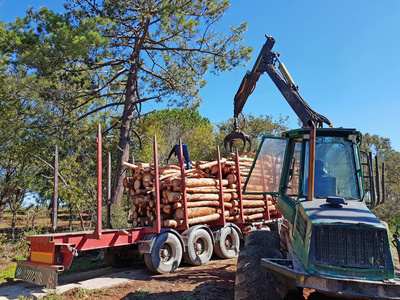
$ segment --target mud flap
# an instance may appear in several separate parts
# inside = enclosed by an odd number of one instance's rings
[[[25,282],[32,283],[40,286],[44,286],[47,288],[51,288],[53,289],[57,287],[58,281],[58,273],[64,269],[63,266],[55,265],[48,265],[36,263],[28,261],[17,261],[17,267],[15,273],[15,278],[20,279]]]

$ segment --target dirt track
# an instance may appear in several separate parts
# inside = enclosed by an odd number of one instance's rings
[[[135,263],[132,267],[120,269],[108,267],[92,271],[72,274],[61,274],[59,280],[59,287],[57,292],[62,295],[59,300],[80,299],[117,300],[115,299],[176,300],[182,299],[189,300],[217,300],[221,299],[228,300],[234,299],[234,289],[237,258],[224,260],[214,257],[211,261],[202,266],[191,266],[183,262],[176,272],[171,274],[154,275],[148,271],[143,261]],[[44,296],[46,292],[40,287],[19,281],[15,281],[11,283],[0,284],[0,300],[7,300],[16,299],[20,296],[36,298]],[[332,298],[314,294],[308,299],[332,299]],[[267,299],[264,294],[258,299]],[[394,257],[398,267],[398,258]]]
[[[147,270],[143,262],[139,262],[131,268],[118,269],[110,268],[65,276],[60,275],[58,292],[64,295],[63,299],[75,299],[79,298],[94,299],[155,299],[165,300],[190,299],[223,299],[228,300],[234,298],[234,284],[237,258],[223,260],[214,258],[205,265],[195,267],[182,263],[175,273],[159,275],[154,275]],[[0,300],[7,299],[17,299],[19,295],[27,297],[38,297],[46,295],[40,288],[35,285],[19,282],[9,285],[0,285]],[[93,289],[97,291],[86,292]]]

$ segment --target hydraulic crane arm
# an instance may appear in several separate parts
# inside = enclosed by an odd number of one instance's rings
[[[279,53],[271,51],[275,41],[271,36],[266,36],[267,40],[263,46],[254,65],[252,70],[247,72],[243,79],[234,99],[234,115],[235,121],[241,112],[249,96],[254,90],[259,77],[266,71],[270,77],[301,121],[304,127],[308,127],[308,122],[311,121],[318,127],[323,127],[323,123],[325,123],[331,127],[334,127],[327,118],[315,112],[300,95],[297,87],[283,64],[279,60]],[[234,129],[237,130],[236,120],[235,122]],[[277,62],[280,72],[276,67]]]
[[[263,46],[251,71],[247,72],[244,77],[234,98],[234,130],[224,138],[224,145],[226,150],[232,153],[232,146],[234,141],[243,140],[243,151],[248,143],[250,151],[251,145],[251,141],[249,136],[238,130],[237,119],[243,108],[248,98],[255,88],[258,80],[261,75],[266,72],[278,88],[293,110],[297,115],[303,124],[303,127],[309,127],[311,121],[317,129],[323,126],[325,122],[329,127],[333,127],[332,123],[324,116],[315,112],[299,94],[298,89],[286,68],[279,60],[279,53],[271,51],[275,43],[274,38],[266,35],[267,40]],[[278,63],[278,69],[276,66]]]

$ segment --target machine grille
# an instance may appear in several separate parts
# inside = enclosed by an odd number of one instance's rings
[[[347,267],[386,268],[391,261],[390,254],[386,252],[389,247],[387,234],[385,230],[374,228],[367,228],[323,225],[313,227],[313,236],[312,240],[314,245],[310,253],[310,262],[321,264],[326,264]]]
[[[296,227],[297,232],[298,231],[299,234],[304,244],[305,240],[307,227],[307,223],[302,214],[300,213],[297,214]]]

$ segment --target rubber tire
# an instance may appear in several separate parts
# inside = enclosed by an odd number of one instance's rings
[[[261,258],[283,258],[282,253],[280,251],[280,241],[278,233],[274,231],[255,231],[248,233],[246,239],[246,246],[241,249],[239,255],[237,265],[237,272],[235,282],[235,300],[260,299],[267,299],[271,300],[282,299],[287,293],[285,285],[270,271],[261,266]]]
[[[157,274],[170,273],[174,271],[179,265],[182,259],[182,255],[183,251],[182,246],[180,241],[176,235],[170,232],[166,232],[157,236],[152,248],[151,253],[145,253],[144,255],[145,263],[148,269],[152,272]],[[170,252],[170,256],[168,260],[163,261],[161,257],[160,252],[163,247],[168,247]]]
[[[206,263],[210,260],[213,253],[213,246],[212,239],[209,233],[205,229],[201,229],[194,230],[189,234],[187,244],[187,251],[183,252],[183,257],[188,264],[195,265],[201,265]],[[204,250],[199,254],[197,254],[195,248],[195,243],[199,240],[203,241]]]
[[[222,228],[220,234],[220,238],[214,245],[214,253],[219,257],[223,259],[227,259],[235,257],[238,254],[240,246],[240,240],[239,236],[237,232],[234,228],[230,226],[227,226]],[[229,246],[227,245],[227,241],[229,241]]]
[[[114,247],[111,247],[107,248],[104,254],[104,260],[106,264],[111,266],[114,267],[119,268],[123,267],[127,265],[127,260],[121,258],[120,253],[121,255],[121,251],[119,248],[118,250]]]

